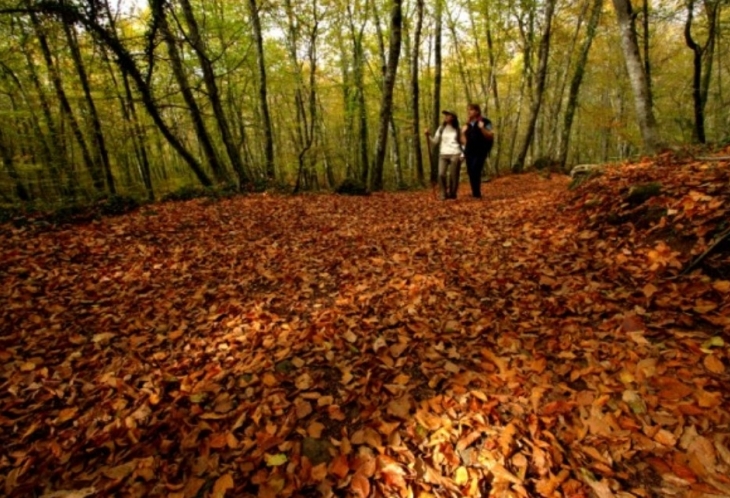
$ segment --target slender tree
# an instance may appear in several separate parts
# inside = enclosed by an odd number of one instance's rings
[[[256,0],[249,0],[248,4],[255,44],[258,74],[258,85],[260,110],[262,118],[262,125],[264,133],[265,165],[265,170],[266,176],[269,180],[273,180],[275,176],[274,139],[268,100],[268,88],[264,49],[263,42],[263,35],[260,18],[259,8]]]
[[[64,31],[84,95],[85,100],[90,119],[96,154],[105,178],[107,187],[111,194],[116,194],[116,190],[114,178],[112,172],[104,134],[96,104],[92,95],[89,80],[79,47],[77,36],[74,26],[67,24],[63,24]]]
[[[413,30],[413,42],[411,58],[410,90],[411,102],[412,126],[412,149],[415,163],[416,177],[418,183],[422,185],[424,182],[424,174],[420,132],[420,101],[419,70],[420,48],[422,30],[424,14],[424,0],[416,0],[416,15],[415,26]]]
[[[572,127],[577,106],[580,88],[583,80],[590,50],[595,37],[603,6],[603,0],[592,0],[592,6],[584,40],[583,41],[570,86],[559,144],[559,149],[557,161],[560,165],[561,169],[565,169],[567,158]]]
[[[393,95],[400,53],[402,33],[402,0],[392,0],[390,20],[390,35],[388,57],[388,61],[385,74],[380,110],[378,135],[370,185],[371,190],[376,191],[383,189],[383,170],[387,145],[388,129],[393,110]]]
[[[213,65],[204,41],[200,33],[200,29],[191,4],[189,0],[179,0],[187,24],[188,32],[187,38],[196,55],[203,74],[203,79],[207,93],[207,98],[210,102],[227,155],[238,180],[239,186],[249,182],[239,150],[234,140],[228,120],[224,110]]]
[[[52,54],[43,26],[42,26],[36,13],[31,12],[30,16],[49,75],[55,90],[56,96],[59,102],[65,118],[67,119],[73,135],[80,149],[84,163],[92,180],[94,188],[98,194],[104,191],[104,181],[89,150],[89,148],[80,125],[72,108],[64,87],[61,75],[53,60]]]
[[[520,172],[524,169],[524,165],[533,137],[535,131],[535,127],[544,96],[545,86],[547,75],[548,58],[550,49],[552,22],[556,0],[547,0],[545,3],[544,28],[539,47],[536,89],[530,111],[530,116],[528,122],[528,128],[520,151],[513,167],[513,172]]]
[[[637,119],[643,140],[644,150],[647,154],[652,154],[659,148],[659,140],[658,127],[650,101],[648,79],[640,57],[635,24],[635,18],[632,6],[631,0],[612,0],[617,17],[620,33],[621,45],[628,74],[633,92]]]
[[[692,28],[694,20],[695,0],[687,0],[687,16],[684,31],[685,44],[693,52],[693,70],[692,87],[694,119],[693,138],[698,143],[706,144],[705,117],[705,109],[708,95],[710,76],[712,66],[715,35],[717,24],[717,14],[720,4],[719,0],[707,0],[703,1],[707,20],[707,37],[705,43],[701,44],[696,41],[692,32]]]
[[[432,120],[432,129],[436,130],[440,123],[441,92],[442,80],[442,42],[443,20],[443,0],[436,0],[434,5],[435,13],[434,50],[434,84],[432,108],[433,115]],[[438,178],[438,150],[429,143],[429,153],[431,157],[430,166],[430,181],[432,185],[436,183]]]

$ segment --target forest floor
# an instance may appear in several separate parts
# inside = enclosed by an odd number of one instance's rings
[[[666,155],[640,163],[609,167],[605,174],[570,192],[566,176],[513,175],[484,184],[482,201],[468,199],[464,184],[458,201],[439,202],[432,191],[352,197],[329,195],[276,196],[256,195],[219,200],[150,205],[124,216],[50,230],[0,227],[0,495],[80,498],[88,496],[254,497],[321,496],[568,496],[573,497],[730,496],[730,249],[722,243],[687,277],[679,274],[727,228],[730,211],[730,162],[696,162]],[[645,196],[630,187],[658,182]]]

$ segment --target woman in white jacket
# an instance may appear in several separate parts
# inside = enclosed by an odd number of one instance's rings
[[[424,131],[426,135],[434,146],[439,145],[439,157],[438,176],[441,192],[441,200],[450,199],[456,199],[459,182],[461,165],[462,151],[459,122],[456,114],[449,110],[445,110],[441,112],[444,116],[444,120],[432,138],[429,128]]]

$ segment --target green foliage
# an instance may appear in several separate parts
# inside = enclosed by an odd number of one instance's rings
[[[366,196],[370,194],[367,188],[360,180],[352,178],[346,178],[342,183],[335,188],[335,193],[342,195],[357,196]]]
[[[162,202],[174,201],[187,201],[200,198],[215,200],[230,198],[239,194],[238,190],[236,189],[235,185],[225,185],[217,187],[186,186],[169,193],[162,197]]]
[[[545,171],[553,173],[559,173],[563,172],[560,163],[551,158],[547,157],[540,157],[533,162],[531,166],[534,169],[538,171]]]
[[[115,195],[104,200],[97,204],[99,211],[101,215],[109,217],[122,215],[133,211],[140,207],[140,203],[132,197],[126,196]]]

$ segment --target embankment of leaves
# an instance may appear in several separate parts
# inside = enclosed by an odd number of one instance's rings
[[[603,174],[592,178],[567,197],[568,209],[580,216],[582,229],[598,232],[602,238],[618,241],[616,248],[619,252],[641,252],[652,260],[650,267],[653,276],[665,278],[676,276],[683,272],[714,243],[726,234],[730,227],[730,160],[698,160],[670,152],[639,162],[608,167]],[[710,277],[725,279],[730,278],[730,240],[717,244],[697,268]],[[728,148],[717,157],[727,158],[730,152]]]

